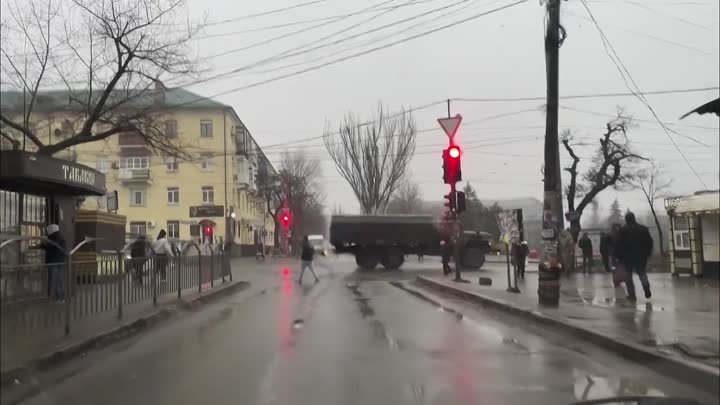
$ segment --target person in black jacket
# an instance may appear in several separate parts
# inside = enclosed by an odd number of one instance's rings
[[[64,290],[65,276],[66,242],[59,230],[59,226],[55,224],[51,224],[47,226],[47,241],[41,243],[39,247],[45,251],[45,262],[49,276],[49,291],[51,298],[61,302],[65,299],[65,288]]]
[[[133,271],[133,278],[137,284],[142,285],[143,279],[142,271],[145,263],[147,255],[146,253],[147,243],[145,235],[139,235],[137,239],[132,243],[130,252]]]
[[[520,279],[524,279],[525,270],[526,266],[526,260],[529,252],[528,245],[527,241],[523,241],[515,247],[513,256],[517,271],[516,274]]]
[[[319,282],[319,279],[316,274],[313,268],[313,259],[315,251],[309,242],[307,234],[303,239],[301,257],[301,271],[298,283],[302,285],[302,279],[305,269],[308,268],[311,272],[315,278],[315,283]]]
[[[587,232],[585,232],[578,242],[578,246],[581,250],[583,258],[583,274],[592,273],[593,257],[592,242]]]
[[[632,273],[636,272],[641,282],[646,298],[651,298],[651,292],[648,278],[646,272],[647,261],[652,252],[653,246],[653,241],[648,228],[637,223],[634,213],[628,212],[625,216],[626,225],[621,228],[618,233],[615,245],[615,255],[619,262],[624,265],[627,275],[626,285],[629,300],[636,301],[636,296]]]

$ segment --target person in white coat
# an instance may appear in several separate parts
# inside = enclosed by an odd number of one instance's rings
[[[159,270],[161,281],[165,281],[166,277],[168,257],[174,256],[173,248],[166,236],[165,230],[164,229],[159,232],[157,239],[152,244],[152,249],[156,257],[156,262],[157,270]]]

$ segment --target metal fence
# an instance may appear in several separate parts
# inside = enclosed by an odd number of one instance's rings
[[[131,258],[127,251],[105,252],[78,252],[79,248],[92,240],[88,239],[67,252],[68,262],[49,264],[41,263],[16,265],[3,263],[0,273],[0,313],[2,325],[2,338],[26,336],[42,329],[58,327],[63,329],[65,334],[69,334],[73,325],[84,319],[105,313],[112,313],[122,319],[124,309],[133,304],[145,302],[157,305],[160,298],[176,296],[178,300],[185,294],[202,291],[214,287],[215,283],[232,279],[228,257],[210,247],[205,249],[192,243],[181,255],[169,256],[150,254],[145,257]],[[14,242],[45,238],[16,238],[2,242],[0,249],[6,248]]]

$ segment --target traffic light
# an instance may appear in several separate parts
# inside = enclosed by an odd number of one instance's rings
[[[456,205],[457,213],[465,212],[466,208],[466,196],[464,192],[460,191],[456,192]]]
[[[291,215],[289,209],[285,208],[281,213],[281,215],[280,220],[282,225],[286,230],[289,229],[290,224],[291,220]]]
[[[445,184],[452,184],[462,180],[461,165],[461,151],[458,145],[452,145],[443,150],[443,179]]]
[[[457,197],[456,193],[452,192],[450,192],[444,196],[444,199],[447,200],[444,204],[445,208],[446,206],[450,212],[456,212],[457,208]]]

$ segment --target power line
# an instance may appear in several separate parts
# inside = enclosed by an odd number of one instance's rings
[[[311,42],[279,53],[244,66],[239,67],[234,69],[203,80],[203,82],[213,80],[218,77],[228,77],[236,74],[265,64],[306,54],[316,50],[339,44],[355,38],[386,29],[397,25],[453,7],[472,0],[459,0],[459,1],[412,16],[365,31],[335,40],[331,42],[304,49],[311,45],[315,44],[331,37],[339,33],[346,32],[348,29],[344,29]],[[239,51],[249,49],[249,47],[243,47],[207,57],[208,60],[218,56],[222,56]],[[263,44],[274,39],[263,41],[256,44]],[[386,14],[394,10],[388,10],[380,14]],[[372,20],[375,16],[365,20],[365,22]],[[357,24],[350,27],[349,29],[354,28],[360,24]],[[395,0],[387,0],[384,4]],[[402,6],[398,4],[396,7]]]
[[[660,126],[662,127],[668,138],[685,161],[690,169],[705,189],[707,187],[704,181],[679,147],[671,135],[669,130],[659,118],[655,111],[649,103],[630,73],[625,66],[589,8],[586,0],[581,0],[581,2],[593,21],[600,35],[607,54],[621,75],[628,89],[634,95],[646,106]],[[629,79],[635,89],[634,91],[628,82]]]
[[[560,106],[561,110],[562,109],[579,112],[593,115],[602,116],[609,116],[606,114],[585,110],[569,107],[565,106]],[[692,137],[687,135],[681,134],[673,130],[673,133],[688,139],[696,143],[705,147],[710,148],[711,146]],[[656,121],[647,120],[639,119],[632,118],[632,121],[650,122],[655,123]],[[662,123],[669,126],[673,124],[668,124]]]
[[[531,97],[501,98],[453,98],[452,101],[471,102],[505,102],[528,101],[542,101],[546,100],[546,96],[535,96]],[[598,98],[636,96],[636,94],[632,92],[616,92],[612,93],[595,93],[568,95],[558,97],[561,99],[575,99]],[[663,90],[647,91],[643,93],[646,95],[673,94],[699,92],[716,90],[720,89],[717,85],[713,87],[690,88],[684,89],[677,89]]]
[[[326,0],[312,0],[307,2],[301,3],[286,7],[267,11],[253,14],[246,15],[220,21],[207,24],[208,26],[219,25],[243,20],[251,18],[260,17],[287,11],[316,4],[328,1]]]
[[[616,29],[644,37],[673,46],[679,47],[708,56],[712,56],[712,53],[692,46],[653,35],[623,27],[614,25],[610,25]],[[571,11],[566,11],[565,13],[584,20],[592,22],[592,20],[584,16],[578,14]]]

